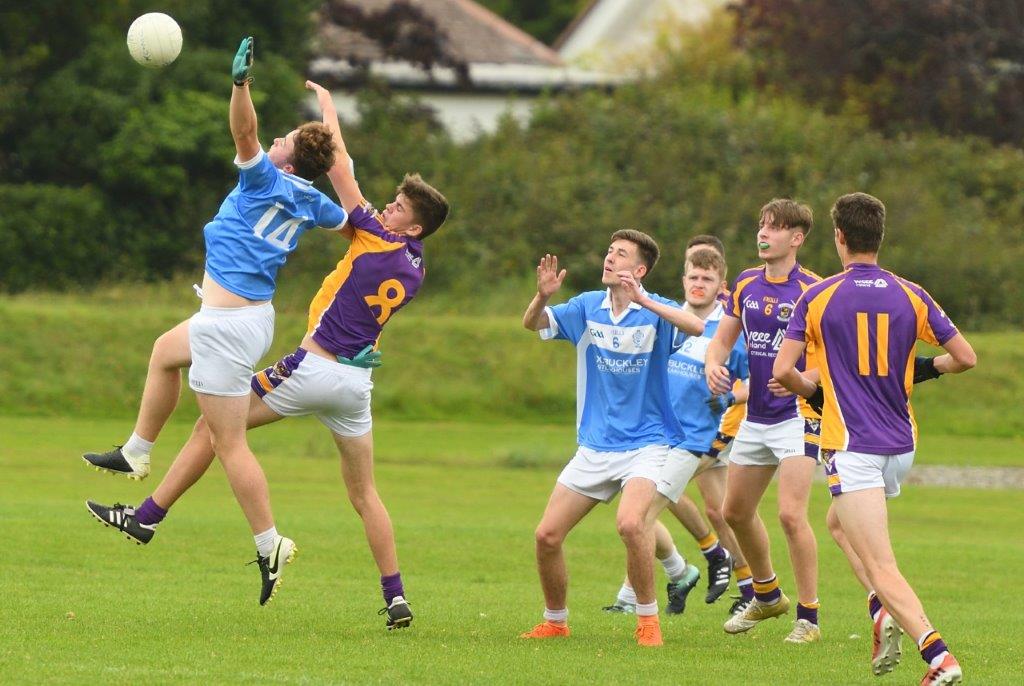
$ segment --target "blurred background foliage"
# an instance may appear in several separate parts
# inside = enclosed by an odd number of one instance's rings
[[[924,283],[961,326],[1006,328],[1024,325],[1024,154],[1021,149],[1023,34],[1009,2],[921,3],[746,0],[660,52],[647,78],[616,90],[549,95],[526,126],[507,120],[496,133],[465,144],[454,144],[427,108],[379,86],[362,93],[360,123],[345,128],[363,190],[376,203],[387,201],[404,172],[417,170],[449,196],[454,210],[448,224],[427,244],[430,297],[458,307],[513,309],[525,305],[536,260],[545,252],[557,252],[570,273],[567,291],[596,287],[609,234],[622,227],[641,228],[659,239],[664,257],[646,285],[668,296],[677,296],[683,246],[693,233],[713,233],[724,239],[733,275],[754,260],[754,229],[761,204],[780,195],[810,203],[817,222],[800,260],[823,275],[838,270],[828,212],[836,196],[858,189],[879,196],[889,209],[884,265]],[[0,32],[0,290],[78,289],[133,281],[196,277],[202,265],[202,229],[236,179],[227,120],[230,60],[241,36],[257,36],[255,97],[264,143],[311,115],[302,85],[317,2],[308,0],[229,2],[169,0],[162,9],[178,19],[187,45],[174,66],[146,71],[130,60],[122,38],[132,19],[150,8],[144,1],[67,1],[31,12],[5,12]],[[329,235],[307,238],[284,270],[282,282],[308,298],[345,247]],[[573,3],[488,1],[483,2],[548,41],[577,11]]]

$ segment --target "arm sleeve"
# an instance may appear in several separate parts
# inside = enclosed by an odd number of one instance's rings
[[[958,330],[942,309],[925,290],[921,289],[919,294],[926,307],[926,311],[919,327],[919,339],[933,345],[943,345],[958,334]]]
[[[278,171],[270,161],[265,151],[261,149],[256,156],[247,161],[242,161],[235,157],[234,162],[239,169],[239,188],[243,193],[252,194],[259,194],[270,190],[278,178]]]
[[[807,325],[808,303],[807,292],[798,299],[795,305],[785,334],[785,338],[802,342],[809,342],[807,335]]]
[[[576,296],[565,303],[545,308],[552,326],[547,329],[542,329],[538,332],[543,340],[560,339],[567,340],[575,344],[581,339],[586,328],[586,322],[581,296]]]
[[[348,216],[348,223],[355,231],[364,231],[382,238],[386,238],[388,233],[384,227],[379,215],[371,204],[364,199],[359,204]]]
[[[325,196],[323,195],[316,221],[318,226],[334,231],[339,230],[344,226],[348,218],[347,214],[343,208]]]

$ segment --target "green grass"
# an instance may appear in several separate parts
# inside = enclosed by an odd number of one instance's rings
[[[575,417],[575,356],[565,343],[542,343],[520,327],[518,316],[465,314],[462,302],[455,296],[419,302],[390,323],[382,342],[385,365],[375,372],[374,410],[377,417],[425,422],[515,423],[569,426]],[[16,382],[17,392],[0,395],[0,416],[76,416],[100,419],[119,417],[130,423],[136,411],[152,342],[160,333],[193,313],[197,304],[187,283],[178,281],[158,285],[110,287],[81,296],[30,294],[0,300],[0,353],[6,376]],[[1015,410],[1024,405],[1024,350],[1019,345],[1020,333],[970,334],[979,356],[979,366],[967,374],[942,378],[919,386],[913,396],[922,436],[918,459],[923,463],[1007,466],[1020,464],[1024,446],[1024,413]],[[305,329],[305,304],[309,294],[284,291],[277,300],[278,315],[275,345],[264,361],[267,365],[296,346]],[[529,445],[508,447],[508,461],[527,466],[546,460]],[[178,418],[190,418],[198,414],[192,396],[185,391]],[[494,307],[508,312],[507,291],[498,291]]]
[[[417,617],[410,631],[384,633],[376,575],[358,520],[347,505],[328,437],[314,420],[294,420],[250,434],[270,480],[278,524],[301,548],[278,597],[267,608],[257,606],[258,573],[242,564],[252,558],[252,540],[218,465],[175,508],[150,546],[136,547],[96,524],[83,509],[84,498],[135,503],[154,487],[189,428],[181,423],[169,425],[155,454],[156,473],[143,485],[87,471],[77,454],[108,444],[127,429],[123,420],[2,418],[0,514],[6,541],[2,570],[3,620],[0,624],[0,681],[7,683],[500,683],[648,683],[869,684],[870,633],[864,599],[822,526],[827,496],[821,484],[813,492],[812,513],[821,548],[823,644],[806,647],[782,645],[789,622],[772,622],[748,636],[728,637],[721,630],[725,602],[706,607],[696,595],[684,616],[664,618],[665,649],[641,652],[631,641],[632,619],[600,613],[622,580],[623,552],[614,530],[613,508],[601,507],[568,539],[573,637],[564,641],[529,643],[515,637],[538,620],[542,603],[534,566],[532,532],[573,434],[563,426],[479,425],[379,422],[377,481],[395,523],[404,578]],[[1024,492],[910,488],[890,506],[893,535],[904,573],[917,587],[933,620],[956,651],[973,683],[1015,683],[1024,657],[1018,636],[1024,631],[1024,602],[1012,586],[1024,549],[1019,533]],[[916,683],[924,669],[907,639],[905,661],[885,683]],[[793,587],[769,496],[765,510],[784,587]],[[678,535],[683,552],[695,558],[694,544]]]

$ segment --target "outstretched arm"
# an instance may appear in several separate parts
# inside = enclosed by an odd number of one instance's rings
[[[550,328],[550,319],[545,310],[548,300],[560,287],[567,273],[565,269],[558,270],[558,257],[547,254],[541,259],[537,269],[537,292],[523,316],[523,324],[526,329],[533,331]]]
[[[352,162],[350,158],[341,132],[340,125],[332,97],[329,91],[318,84],[307,80],[305,86],[316,94],[318,102],[322,112],[323,123],[331,130],[335,145],[335,159],[334,166],[326,173],[346,212],[351,212],[362,202],[363,198],[354,174]]]
[[[234,83],[229,110],[229,123],[236,150],[238,161],[244,163],[254,158],[261,150],[257,135],[257,119],[255,109],[249,92],[250,72],[253,62],[253,37],[248,37],[242,40],[233,62],[232,74]]]

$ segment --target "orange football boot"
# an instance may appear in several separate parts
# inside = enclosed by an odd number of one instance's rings
[[[569,637],[570,631],[567,624],[558,624],[548,621],[544,621],[534,627],[531,631],[520,634],[520,638],[533,639],[544,638]]]

